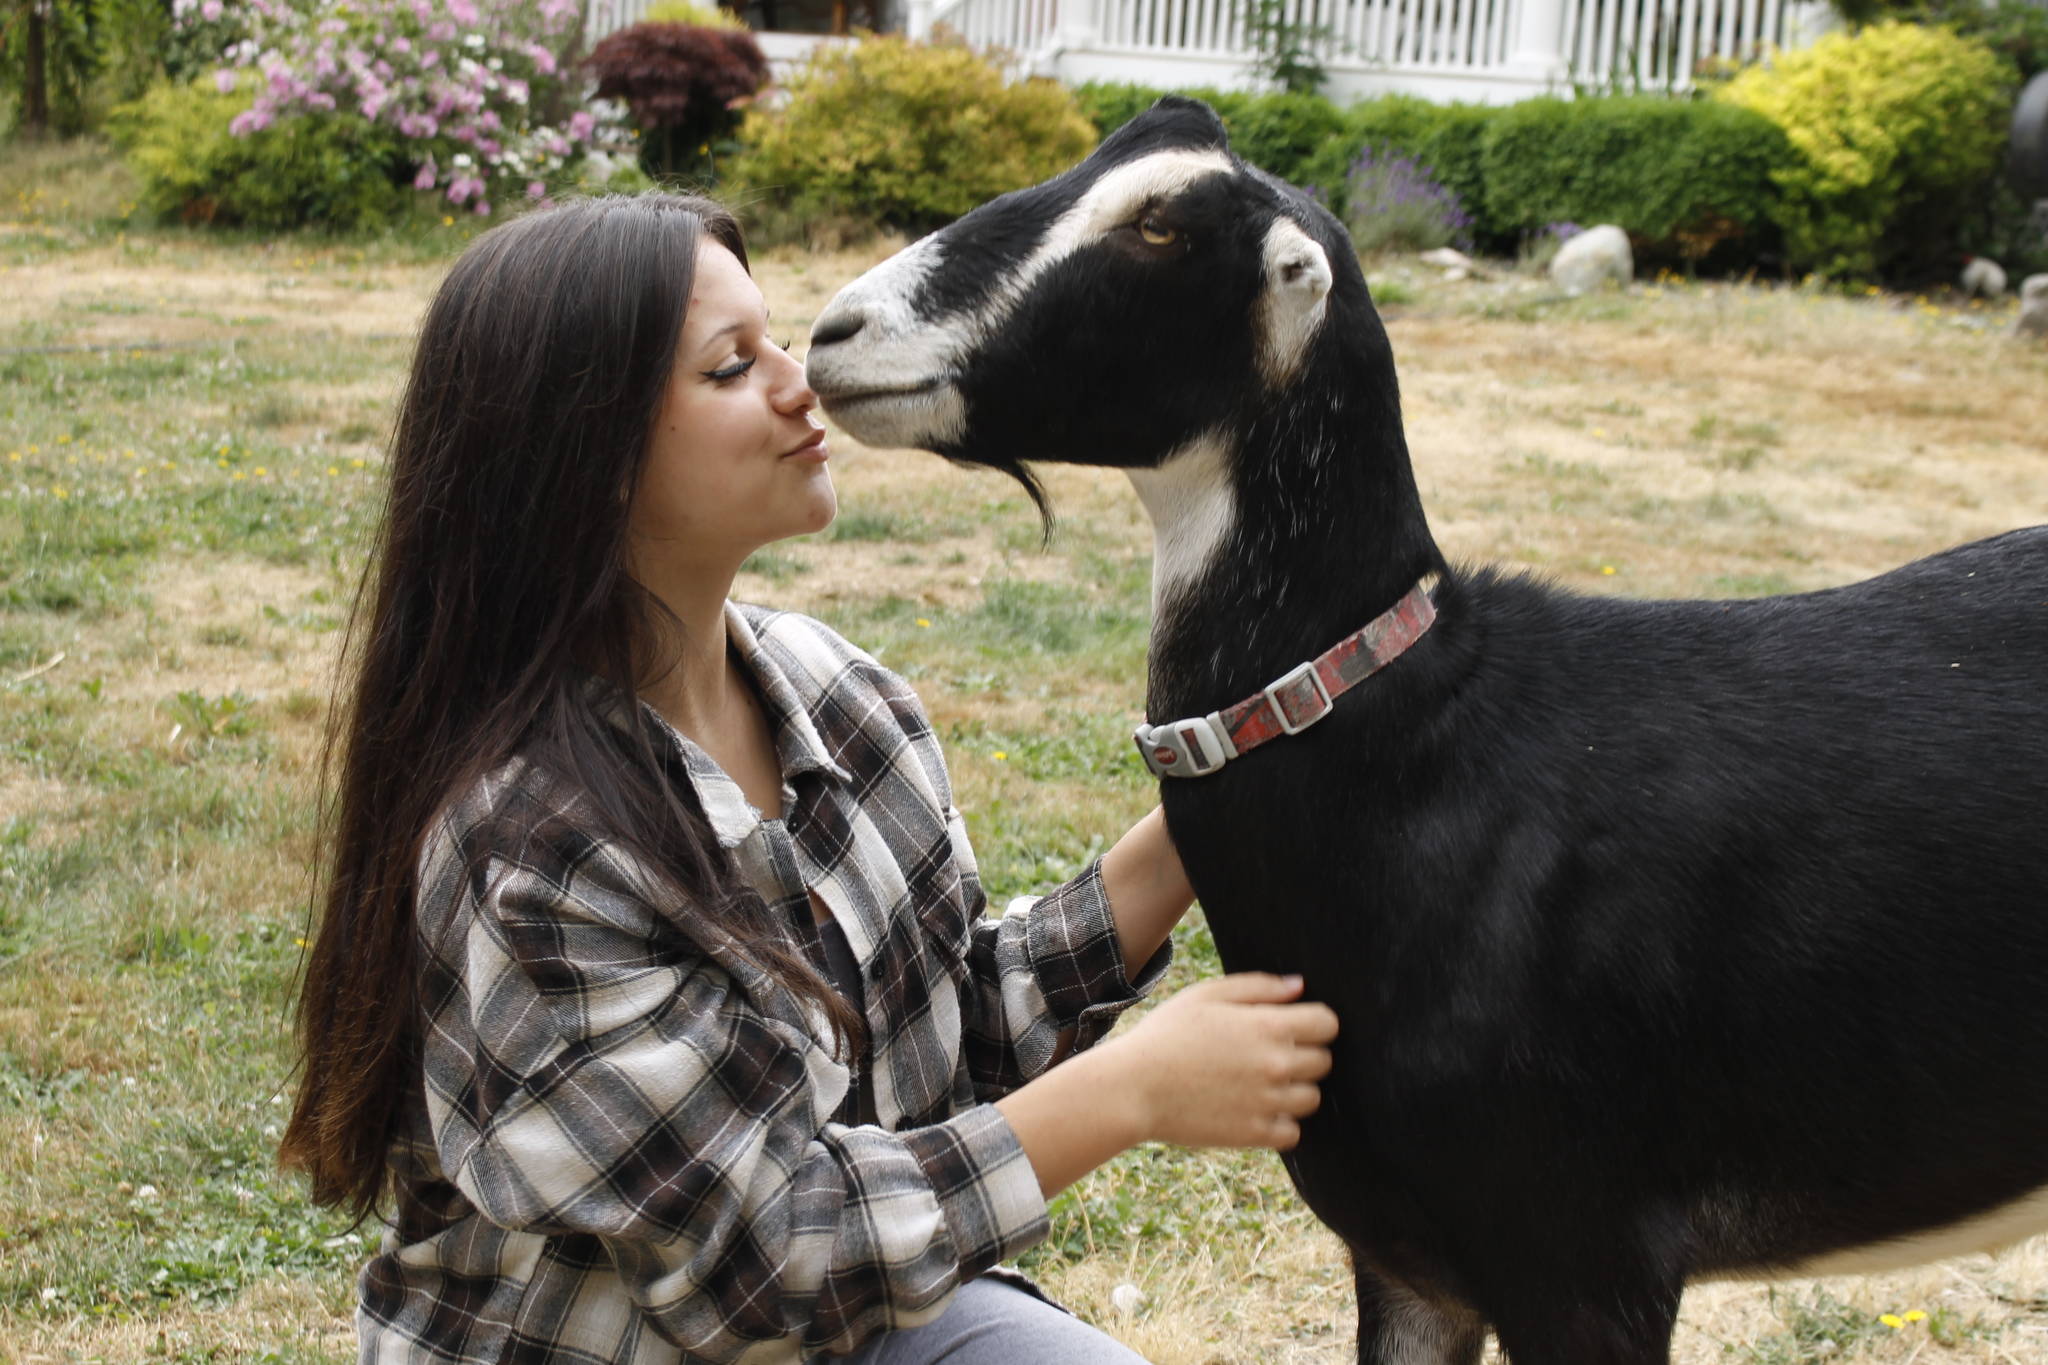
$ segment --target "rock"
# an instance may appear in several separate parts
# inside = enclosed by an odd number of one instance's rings
[[[1476,272],[1477,267],[1474,261],[1463,253],[1447,246],[1420,253],[1418,258],[1421,263],[1452,271],[1462,271],[1469,275]]]
[[[2048,338],[2048,273],[2029,276],[2022,284],[2020,290],[2021,305],[2014,334]]]
[[[1568,239],[1558,250],[1549,267],[1551,277],[1568,295],[1577,296],[1591,291],[1609,282],[1624,287],[1633,280],[1633,258],[1627,235],[1620,227],[1610,224],[1592,227]]]
[[[1126,1282],[1118,1284],[1113,1290],[1110,1297],[1113,1308],[1123,1316],[1135,1316],[1145,1305],[1147,1296],[1134,1284]]]
[[[1960,277],[1960,286],[1966,295],[1995,299],[2005,295],[2008,281],[2006,273],[1998,263],[1988,258],[1969,256]]]

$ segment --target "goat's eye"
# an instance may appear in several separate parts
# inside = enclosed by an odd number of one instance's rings
[[[1140,220],[1137,226],[1141,238],[1150,245],[1160,247],[1171,245],[1177,240],[1177,232],[1157,217],[1149,215]]]

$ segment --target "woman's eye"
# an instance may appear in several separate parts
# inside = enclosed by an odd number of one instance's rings
[[[736,361],[732,364],[721,368],[703,372],[706,378],[722,383],[738,378],[752,368],[755,362],[752,358]]]
[[[1149,215],[1139,220],[1137,227],[1141,238],[1151,246],[1169,246],[1177,240],[1177,232],[1157,217]]]

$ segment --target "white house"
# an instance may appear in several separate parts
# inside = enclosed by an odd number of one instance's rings
[[[944,25],[976,46],[1005,48],[1025,70],[1073,84],[1091,80],[1128,81],[1168,88],[1202,85],[1242,89],[1257,85],[1246,21],[1261,3],[1276,6],[1329,75],[1325,91],[1340,102],[1372,94],[1402,91],[1441,101],[1504,103],[1546,92],[1685,89],[1705,63],[1752,60],[1770,46],[1802,47],[1827,27],[1829,11],[1815,0],[744,0],[743,12],[776,65],[800,61],[824,35],[847,32],[849,24],[922,37]],[[649,0],[591,0],[589,21],[593,37],[635,21]]]

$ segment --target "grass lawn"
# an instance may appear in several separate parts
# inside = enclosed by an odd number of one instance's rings
[[[314,769],[336,645],[380,488],[380,446],[417,316],[457,235],[382,245],[212,240],[60,212],[0,182],[0,472],[0,1361],[341,1361],[354,1358],[346,1317],[363,1242],[271,1166],[289,1076],[283,1014],[304,931]],[[1402,370],[1411,445],[1436,531],[1454,557],[1505,559],[1594,592],[1722,596],[1819,588],[2048,515],[2048,349],[2006,339],[2010,314],[1929,301],[1673,282],[1568,304],[1521,280],[1455,283],[1395,265],[1376,275]],[[916,682],[946,739],[987,882],[998,898],[1055,882],[1081,866],[1153,801],[1126,739],[1141,702],[1150,532],[1120,476],[1050,470],[1060,524],[1049,544],[1014,486],[909,453],[866,451],[841,439],[835,457],[844,511],[830,532],[757,555],[741,594],[817,613]],[[1160,1363],[1348,1360],[1353,1308],[1341,1250],[1296,1203],[1273,1157],[1148,1148],[1129,1154],[1057,1201],[1053,1237],[1028,1262],[1053,1291]],[[1680,1332],[1680,1361],[2048,1361],[2048,1250],[2041,1244],[1888,1278],[1694,1291]],[[885,248],[816,257],[770,254],[757,269],[778,319],[800,336],[825,299]],[[1182,980],[1216,967],[1198,916],[1178,932]],[[1122,1282],[1144,1291],[1135,1313],[1110,1306]]]

